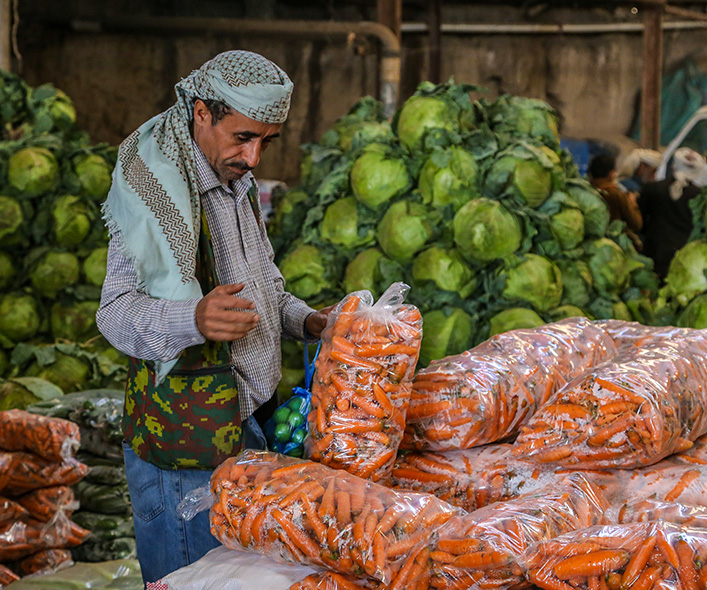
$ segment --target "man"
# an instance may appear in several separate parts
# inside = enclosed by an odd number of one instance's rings
[[[688,203],[699,194],[707,180],[707,163],[704,157],[690,148],[679,148],[675,153],[670,164],[668,176],[664,180],[646,185],[641,195],[640,205],[645,221],[644,233],[645,245],[644,253],[654,261],[654,268],[660,278],[664,279],[668,272],[670,264],[676,252],[686,244],[693,229],[692,212]]]
[[[590,183],[598,189],[608,206],[611,220],[617,219],[626,222],[625,232],[630,238],[637,250],[641,251],[642,245],[638,235],[642,227],[642,217],[638,206],[636,194],[624,191],[616,184],[615,158],[606,152],[596,156],[590,161],[588,171]]]
[[[657,150],[645,149],[633,149],[623,162],[618,171],[619,186],[636,195],[640,195],[644,186],[650,182],[654,182],[655,174],[661,162],[661,154]]]
[[[139,561],[145,582],[153,581],[200,558],[219,543],[210,534],[206,511],[189,521],[180,520],[175,508],[189,491],[208,484],[212,469],[244,447],[265,449],[265,439],[253,413],[271,398],[280,377],[280,334],[298,338],[319,337],[327,317],[284,291],[284,281],[277,270],[260,211],[257,189],[251,172],[270,143],[277,138],[289,109],[292,84],[285,72],[261,55],[243,51],[229,51],[218,55],[176,85],[177,104],[143,124],[122,143],[104,213],[111,234],[107,272],[96,323],[111,344],[131,357],[123,422],[126,471],[132,504]]]

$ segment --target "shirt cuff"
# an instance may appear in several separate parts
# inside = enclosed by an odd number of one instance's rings
[[[303,303],[299,302],[290,305],[284,314],[283,323],[283,329],[286,334],[301,340],[305,340],[306,334],[305,326],[307,317],[316,311]],[[308,339],[311,340],[310,336]]]
[[[167,311],[167,331],[168,337],[177,343],[184,344],[182,349],[206,342],[204,336],[199,332],[196,321],[196,308],[200,300],[199,298],[195,298],[182,301],[172,302]]]

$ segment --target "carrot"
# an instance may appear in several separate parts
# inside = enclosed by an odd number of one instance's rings
[[[474,553],[469,553],[457,556],[454,561],[454,565],[462,568],[485,569],[497,568],[509,565],[512,561],[512,557],[507,552],[501,551],[488,550]]]
[[[676,500],[694,480],[700,477],[701,473],[698,469],[686,471],[674,488],[670,492],[665,495],[665,502],[672,502]]]
[[[648,559],[656,544],[657,539],[653,536],[646,540],[641,546],[639,550],[634,553],[622,575],[621,584],[621,589],[629,588],[637,579],[646,566]]]
[[[695,568],[694,559],[694,552],[688,543],[682,539],[678,539],[675,545],[675,550],[677,554],[679,563],[678,574],[682,587],[686,590],[700,590],[698,573]]]

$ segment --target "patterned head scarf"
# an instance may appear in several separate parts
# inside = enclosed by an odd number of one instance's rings
[[[690,183],[694,183],[703,172],[707,162],[703,156],[697,152],[689,148],[684,147],[677,149],[673,157],[672,168],[674,181],[669,188],[670,195],[673,200],[679,200],[683,193],[684,188]]]
[[[180,301],[201,297],[201,288],[195,276],[196,258],[199,237],[201,211],[191,126],[193,115],[193,106],[195,98],[219,100],[250,118],[263,123],[283,123],[287,117],[293,85],[287,75],[275,64],[258,54],[244,51],[228,51],[213,58],[176,85],[177,101],[170,109],[150,119],[122,142],[113,176],[112,186],[103,208],[104,217],[112,234],[120,232],[123,255],[134,264],[138,278],[138,288],[153,297]],[[176,359],[165,363],[156,363],[157,379],[161,380],[176,363]]]

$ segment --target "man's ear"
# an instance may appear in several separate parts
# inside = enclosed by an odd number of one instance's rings
[[[202,126],[205,124],[210,124],[211,113],[208,108],[205,104],[201,99],[196,99],[194,106],[193,116],[196,124]]]

